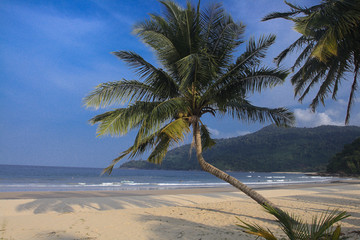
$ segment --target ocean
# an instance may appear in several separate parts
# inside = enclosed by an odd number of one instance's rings
[[[58,167],[6,165],[0,165],[0,192],[39,191],[105,191],[138,190],[165,189],[196,188],[219,187],[226,187],[230,185],[215,177],[208,173],[200,171],[182,171],[160,170],[115,169],[111,175],[100,175],[103,169],[99,168]],[[268,185],[275,185],[328,182],[339,180],[339,178],[333,177],[307,176],[300,173],[282,173],[260,172],[229,172],[229,174],[252,187]]]

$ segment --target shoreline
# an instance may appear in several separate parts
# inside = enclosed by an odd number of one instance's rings
[[[0,192],[0,199],[30,199],[53,198],[61,198],[84,197],[112,197],[135,196],[164,195],[189,194],[204,194],[208,193],[231,192],[241,192],[241,191],[231,186],[226,187],[217,187],[189,188],[167,189],[134,190],[98,190],[65,191],[26,191],[4,192]],[[332,186],[347,184],[360,184],[360,179],[354,179],[350,180],[339,180],[327,182],[315,182],[305,183],[264,185],[247,185],[257,191],[276,189],[297,189]]]

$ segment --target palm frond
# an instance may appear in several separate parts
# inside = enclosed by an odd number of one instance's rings
[[[224,113],[226,113],[232,117],[241,120],[251,122],[257,121],[262,122],[270,121],[275,123],[278,126],[284,126],[286,127],[294,125],[295,119],[293,113],[285,108],[277,108],[273,109],[255,106],[246,101],[239,102],[237,101],[230,101],[225,105],[225,109]]]
[[[201,125],[201,130],[200,128],[201,134],[201,139],[203,150],[209,149],[209,148],[213,147],[216,143],[211,137],[210,133],[206,125],[202,124]]]
[[[111,53],[113,54],[122,60],[129,64],[129,66],[133,68],[138,75],[142,78],[155,73],[159,70],[153,66],[153,65],[146,61],[139,55],[134,52],[128,51],[116,51]]]
[[[238,83],[242,84],[245,88],[246,88],[247,92],[260,92],[265,88],[271,88],[284,83],[284,81],[288,74],[288,71],[277,68],[276,69],[263,67],[259,69],[253,69],[247,70],[249,71],[244,74],[239,75],[239,80],[236,80],[229,83],[229,86],[235,85]]]
[[[280,224],[281,228],[286,235],[291,239],[331,239],[328,237],[333,236],[335,237],[340,235],[341,228],[339,227],[333,230],[332,226],[336,223],[350,216],[344,211],[332,210],[334,211],[327,211],[323,213],[319,216],[314,216],[312,220],[311,224],[304,222],[298,217],[294,215],[290,215],[286,212],[280,212],[269,206],[264,206],[265,210],[269,213],[273,215],[277,220],[276,221]],[[337,237],[333,239],[338,239]]]
[[[152,134],[135,139],[134,145],[129,148],[120,154],[120,156],[114,159],[108,167],[104,169],[102,174],[106,173],[111,174],[112,171],[115,165],[125,157],[128,156],[132,158],[142,154],[147,151],[152,150],[147,160],[152,163],[160,164],[168,151],[170,146],[172,142],[177,143],[181,142],[187,133],[191,132],[190,131],[188,123],[183,119],[178,119],[171,122],[162,128],[157,131],[153,132]]]
[[[347,212],[343,211],[339,211],[335,209],[335,210],[324,212],[319,218],[315,217],[314,217],[312,221],[310,233],[312,238],[314,239],[318,239],[325,236],[325,237],[329,235],[333,231],[331,227],[332,226],[336,223],[350,216]]]
[[[313,48],[313,44],[309,43],[303,50],[296,59],[291,69],[292,69],[293,72],[295,68],[300,67],[303,62],[311,55],[311,52]]]
[[[182,142],[184,138],[190,131],[188,123],[183,119],[178,119],[173,121],[172,121],[162,128],[155,133],[147,137],[143,137],[133,146],[136,146],[137,152],[133,152],[129,157],[133,157],[144,152],[147,148],[151,147],[152,149],[150,154],[147,160],[152,163],[160,164],[168,151],[172,144],[173,143],[177,143]],[[144,139],[148,139],[145,142]]]
[[[141,100],[156,100],[160,97],[156,93],[156,89],[151,86],[141,82],[134,80],[129,81],[124,79],[123,81],[111,82],[103,83],[96,86],[94,90],[83,99],[83,101],[87,107],[93,107],[96,109],[113,105],[121,105],[129,102]]]
[[[136,139],[141,138],[150,134],[154,131],[156,131],[163,127],[166,123],[166,122],[170,121],[175,118],[177,112],[181,111],[182,112],[186,111],[187,104],[180,98],[173,98],[166,101],[160,102],[151,109],[147,114],[142,116],[142,120],[141,125],[138,131],[138,135]]]
[[[151,64],[143,59],[142,57],[135,53],[130,51],[118,51],[112,53],[126,62],[139,74],[140,78],[144,78],[147,85],[152,86],[154,90],[154,94],[160,98],[164,98],[173,97],[177,94],[178,88],[177,84],[173,80],[168,74],[161,69],[156,68]]]
[[[326,62],[330,57],[335,56],[338,54],[338,50],[337,39],[334,33],[330,31],[329,31],[321,37],[316,44],[313,49],[311,54],[318,59],[323,62]]]
[[[291,16],[292,18],[292,16],[297,14],[301,12],[299,11],[292,11],[290,12],[275,12],[268,14],[264,17],[263,17],[261,21],[266,21],[278,18],[290,19]]]
[[[185,136],[190,132],[189,124],[190,123],[182,118],[178,118],[165,126],[160,132],[165,134],[171,139],[175,142],[178,143],[182,142]]]
[[[110,175],[112,173],[114,166],[126,156],[129,154],[133,151],[133,147],[130,147],[130,148],[122,152],[119,157],[116,158],[112,160],[111,164],[102,171],[101,175],[106,174]]]
[[[232,54],[237,47],[242,43],[242,34],[243,36],[245,26],[241,23],[235,23],[232,18],[228,15],[224,14],[224,15],[217,24],[213,26],[210,37],[208,44],[208,48],[211,49],[211,54],[216,56],[217,62],[220,66],[226,66],[233,58]]]
[[[224,10],[221,3],[213,3],[208,7],[206,8],[202,11],[201,16],[202,21],[201,22],[203,30],[204,28],[205,39],[207,39],[208,40],[210,45],[213,45],[217,35],[214,31],[221,22],[224,16]]]
[[[180,90],[184,91],[185,90],[191,87],[192,84],[196,81],[197,71],[200,65],[199,55],[197,54],[190,54],[183,58],[178,61],[177,61],[176,65],[177,65],[180,83]]]
[[[301,82],[300,84],[299,81],[296,85],[295,90],[295,96],[301,93],[301,95],[298,100],[300,101],[298,102],[302,102],[313,86],[317,83],[318,83],[323,74],[321,71],[317,76],[314,77],[308,85],[305,90],[303,90],[305,87],[305,83]],[[307,80],[306,82],[308,82]]]
[[[250,224],[246,223],[238,218],[237,219],[242,222],[243,225],[239,224],[235,224],[238,226],[246,230],[244,232],[260,237],[264,238],[267,240],[278,240],[274,235],[269,229],[265,229],[260,226],[257,224]]]
[[[271,34],[266,36],[262,35],[258,41],[255,40],[255,38],[250,38],[246,47],[246,51],[242,54],[240,56],[237,60],[235,66],[242,66],[243,69],[246,69],[248,67],[253,67],[259,64],[264,57],[266,56],[266,52],[271,45],[275,43],[276,37],[276,36]]]
[[[265,55],[265,53],[269,46],[274,43],[275,39],[275,35],[270,35],[266,37],[265,36],[261,37],[259,41],[257,42],[252,38],[247,46],[247,50],[238,58],[235,64],[230,65],[226,72],[221,75],[207,90],[204,94],[205,98],[212,95],[219,89],[224,85],[229,84],[233,79],[237,80],[242,77],[237,76],[244,72],[246,75],[249,71],[249,69],[254,69],[259,65],[260,61]],[[282,70],[278,71],[279,74]]]
[[[161,164],[162,161],[169,149],[171,141],[171,138],[165,134],[163,134],[158,137],[157,142],[155,147],[147,159],[147,161],[148,161],[155,164]]]
[[[290,214],[284,211],[280,212],[269,206],[263,206],[267,212],[274,216],[277,220],[275,220],[279,223],[282,230],[289,238],[290,239],[307,239],[305,238],[300,238],[303,236],[299,236],[299,231],[301,235],[301,232],[305,234],[306,236],[306,229],[304,229],[304,225],[300,218]]]
[[[166,11],[164,14],[165,15],[168,22],[175,23],[180,23],[182,19],[178,18],[183,14],[184,9],[179,6],[179,5],[172,1],[160,1],[163,5],[165,7]]]
[[[117,110],[107,112],[96,116],[89,121],[93,124],[99,123],[97,130],[98,136],[109,135],[115,136],[127,134],[129,131],[138,127],[148,115],[152,113],[153,109],[157,107],[160,104],[157,102],[141,102],[139,101],[134,104],[126,108],[116,109]]]
[[[161,131],[160,129],[159,131],[155,132],[150,135],[143,137],[138,141],[134,143],[134,145],[130,147],[119,155],[119,157],[115,158],[108,167],[103,170],[102,174],[106,174],[104,173],[110,174],[115,166],[117,164],[123,159],[127,156],[129,156],[129,158],[133,158],[139,155],[140,155],[154,147],[158,137],[160,135]]]
[[[240,98],[245,98],[247,93],[261,92],[263,89],[268,88],[274,87],[284,82],[284,80],[288,74],[288,72],[281,69],[275,69],[263,67],[259,69],[249,69],[245,72],[241,72],[236,75],[232,76],[227,82],[225,82],[220,86],[211,94],[211,98],[216,99],[216,102],[219,103],[233,99]],[[207,95],[203,96],[206,97]]]
[[[171,40],[163,34],[155,31],[153,30],[148,30],[147,28],[148,26],[144,23],[137,25],[134,31],[136,35],[137,35],[142,39],[144,43],[148,44],[151,48],[155,50],[155,52],[157,55],[159,60],[163,65],[168,67],[169,66],[174,62],[176,62],[180,57],[181,56]]]
[[[274,62],[279,66],[280,64],[288,55],[289,54],[295,50],[295,49],[300,48],[305,44],[309,42],[305,36],[302,36],[297,39],[297,40],[284,50],[276,57],[274,58]],[[294,65],[295,67],[295,64]]]
[[[319,60],[315,58],[308,58],[301,68],[291,77],[291,82],[294,86],[294,90],[295,96],[299,95],[308,83],[313,81],[322,80],[323,77],[326,76],[327,70],[326,66],[321,62],[317,61]],[[317,78],[319,79],[314,79]]]
[[[287,12],[274,12],[269,14],[262,18],[262,21],[266,21],[278,18],[291,19],[291,17],[292,17],[300,13],[304,12],[304,8],[301,7],[290,3],[286,1],[284,1],[291,9],[291,11]]]
[[[325,104],[324,101],[327,96],[331,91],[331,87],[332,87],[336,78],[337,70],[337,69],[335,66],[328,69],[327,74],[318,91],[316,95],[312,101],[310,105],[314,112],[319,102],[320,101],[323,105]]]

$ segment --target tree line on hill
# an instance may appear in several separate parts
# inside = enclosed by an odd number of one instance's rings
[[[333,126],[322,126],[314,128],[279,128],[273,125],[270,125],[254,133],[242,136],[226,139],[217,139],[214,147],[204,151],[204,155],[210,163],[219,168],[234,171],[321,171],[325,171],[330,160],[334,155],[342,150],[345,144],[349,144],[360,136],[360,127],[350,126],[343,127]],[[152,164],[146,161],[134,160],[125,163],[120,166],[123,168],[155,169],[174,170],[201,170],[194,153],[190,154],[190,145],[185,145],[169,151],[161,165]],[[332,163],[330,170],[335,171],[339,168],[339,164]],[[354,160],[354,164],[349,166],[359,166],[359,161]],[[342,167],[341,171],[346,172]],[[332,160],[336,162],[339,160]]]
[[[331,173],[336,173],[352,175],[360,175],[360,137],[359,137],[350,144],[346,144],[341,152],[338,153],[332,158],[327,167],[327,171]]]

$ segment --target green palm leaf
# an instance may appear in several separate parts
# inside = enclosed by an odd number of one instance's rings
[[[245,231],[245,232],[256,236],[261,237],[267,240],[277,240],[277,239],[274,235],[269,229],[265,229],[260,226],[256,224],[249,224],[243,221],[238,218],[238,220],[242,222],[243,225],[239,224],[236,225],[246,230]]]
[[[234,101],[226,103],[224,112],[231,116],[231,117],[250,122],[258,121],[260,122],[273,121],[276,125],[281,126],[291,126],[295,120],[293,114],[285,108],[278,108],[274,109],[259,107],[252,105],[247,101],[238,102]]]
[[[278,12],[269,14],[263,19],[264,21],[277,18],[283,18],[293,22],[295,30],[302,34],[300,38],[279,54],[275,59],[278,65],[294,50],[301,49],[301,52],[297,58],[293,66],[293,70],[297,69],[297,72],[290,78],[295,87],[295,96],[299,96],[299,101],[303,101],[305,97],[315,85],[315,83],[321,82],[319,90],[310,105],[314,112],[319,102],[325,103],[324,101],[332,91],[332,98],[335,99],[338,88],[342,80],[352,75],[354,76],[350,90],[348,105],[346,111],[345,124],[349,123],[351,109],[353,105],[356,91],[357,91],[357,77],[359,73],[360,55],[360,0],[324,0],[318,5],[313,6],[309,8],[304,8],[285,2],[290,8],[290,12]]]
[[[122,105],[133,101],[153,99],[159,99],[155,92],[156,91],[153,87],[138,81],[134,80],[130,81],[124,80],[123,81],[113,82],[104,83],[97,86],[89,95],[84,98],[85,105],[88,107],[93,107],[97,109],[101,107],[106,107],[112,105]]]
[[[210,133],[206,125],[202,124],[201,125],[201,137],[203,149],[205,150],[210,148],[216,144],[216,142],[211,138]]]
[[[287,212],[279,211],[269,206],[263,205],[265,211],[274,216],[281,229],[286,235],[290,240],[307,240],[312,239],[316,240],[325,239],[339,240],[341,232],[341,227],[337,226],[334,230],[333,225],[336,223],[350,216],[350,215],[343,211],[339,211],[335,210],[331,211],[327,211],[318,216],[313,217],[311,223],[307,223],[302,220],[297,216],[288,214]],[[257,224],[250,224],[243,221],[238,218],[238,220],[242,222],[242,225],[238,224],[237,225],[244,229],[246,233],[262,237],[269,240],[278,240],[271,231],[270,229],[265,229]]]

